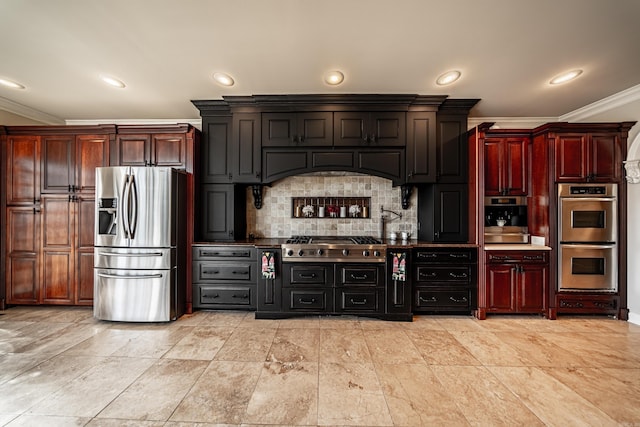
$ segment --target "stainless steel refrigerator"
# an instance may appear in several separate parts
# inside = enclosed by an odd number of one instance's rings
[[[174,320],[184,313],[185,300],[186,246],[186,174],[175,169],[163,167],[105,167],[96,169],[96,194],[94,284],[94,317],[104,320],[138,322],[157,322]]]

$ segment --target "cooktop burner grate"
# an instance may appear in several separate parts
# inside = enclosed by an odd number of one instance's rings
[[[342,241],[348,241],[353,244],[363,245],[380,244],[383,242],[371,236],[316,236],[294,235],[285,241],[286,244],[299,244],[322,243],[328,243]]]

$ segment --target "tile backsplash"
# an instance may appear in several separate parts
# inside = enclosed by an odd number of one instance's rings
[[[411,196],[409,209],[403,210],[401,206],[401,187],[393,187],[391,180],[373,176],[344,172],[325,172],[321,173],[301,175],[286,178],[263,188],[263,207],[259,210],[255,209],[251,189],[247,189],[247,233],[258,237],[277,238],[288,237],[292,235],[322,235],[329,236],[352,235],[369,235],[380,238],[381,207],[403,214],[401,219],[393,219],[396,215],[385,213],[390,219],[386,221],[385,238],[391,232],[409,231],[413,236],[417,236],[417,192],[414,190]],[[292,197],[305,197],[311,199],[321,197],[370,197],[370,218],[294,218],[292,210]]]

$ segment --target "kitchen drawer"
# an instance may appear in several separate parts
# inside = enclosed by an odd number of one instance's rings
[[[435,263],[442,264],[465,263],[476,263],[476,249],[458,248],[447,248],[438,250],[432,249],[425,250],[423,249],[416,249],[414,255],[413,262],[418,263]]]
[[[193,260],[198,261],[215,260],[213,261],[228,260],[232,259],[237,260],[255,261],[256,257],[256,249],[253,247],[228,245],[230,246],[194,245],[192,249]]]
[[[418,265],[416,267],[415,280],[418,282],[448,282],[458,283],[466,285],[471,282],[472,275],[471,266],[457,266],[452,265],[442,266],[431,265],[425,266]]]
[[[616,313],[619,306],[619,299],[617,296],[603,295],[581,295],[577,293],[574,295],[570,295],[560,294],[556,296],[557,302],[557,311],[560,313]]]
[[[198,284],[194,286],[194,299],[193,303],[195,308],[251,308],[255,306],[254,299],[255,288],[248,286],[220,286]]]
[[[486,259],[487,263],[529,263],[544,263],[548,262],[548,251],[486,251]]]
[[[231,281],[235,282],[240,281],[251,282],[255,282],[256,278],[255,276],[256,264],[254,263],[237,262],[233,263],[224,262],[209,262],[197,261],[193,263],[193,279],[196,283],[206,281]]]
[[[327,289],[287,289],[283,291],[285,302],[285,306],[289,311],[310,312],[329,312],[333,311],[332,302],[332,291]]]
[[[380,308],[383,299],[382,290],[374,289],[370,290],[356,289],[341,289],[336,291],[336,311],[355,312],[377,312]]]
[[[470,292],[468,289],[462,290],[435,290],[424,288],[417,288],[415,292],[414,307],[417,309],[423,309],[427,310],[432,309],[440,309],[444,308],[455,309],[466,308],[470,309],[471,300],[470,296]]]
[[[370,265],[346,266],[338,264],[336,267],[337,269],[337,277],[336,286],[376,286],[379,284],[384,285],[384,267],[377,265]]]
[[[333,286],[333,266],[331,265],[291,264],[287,264],[283,266],[284,274],[284,286],[311,285],[320,285]]]

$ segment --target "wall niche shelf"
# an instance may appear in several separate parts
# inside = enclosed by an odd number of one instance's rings
[[[330,219],[343,218],[366,219],[370,218],[370,212],[371,197],[332,197],[325,196],[321,197],[292,197],[291,208],[291,218],[311,218]]]

